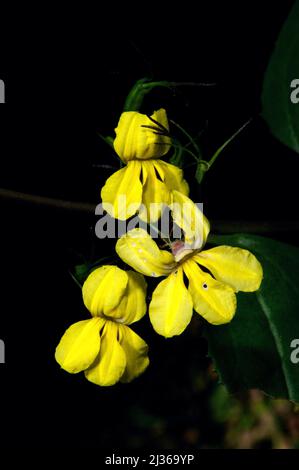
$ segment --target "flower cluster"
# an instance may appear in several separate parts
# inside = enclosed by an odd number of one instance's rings
[[[161,249],[154,239],[142,228],[131,229],[116,242],[116,254],[135,271],[125,271],[115,266],[107,265],[94,270],[88,277],[83,286],[83,302],[93,317],[74,324],[66,331],[56,350],[56,359],[63,369],[73,374],[84,370],[87,380],[103,386],[112,385],[119,381],[128,382],[142,373],[149,364],[147,345],[129,326],[147,314],[145,277],[164,277],[152,294],[149,306],[149,315],[152,326],[158,334],[168,337],[181,334],[190,322],[194,310],[211,324],[220,325],[231,321],[236,311],[236,295],[237,291],[250,292],[258,290],[263,276],[262,267],[253,254],[246,250],[228,246],[220,246],[204,250],[210,229],[209,222],[195,203],[188,197],[189,188],[181,169],[162,160],[172,146],[167,116],[163,108],[149,116],[136,112],[124,112],[120,118],[114,142],[114,149],[125,166],[111,176],[102,189],[101,194],[104,209],[115,219],[126,220],[136,214],[144,222],[158,221],[166,205],[169,209],[173,224],[181,229],[182,237],[168,242],[169,250]]]

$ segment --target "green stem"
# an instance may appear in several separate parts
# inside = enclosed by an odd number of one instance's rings
[[[169,121],[176,126],[188,139],[190,143],[191,144],[192,144],[195,150],[198,154],[199,155],[199,159],[201,159],[201,152],[198,145],[197,145],[195,141],[192,137],[184,128],[174,121],[172,120]]]
[[[172,143],[172,147],[177,148],[183,149],[181,150],[184,151],[192,156],[198,163],[202,161],[201,160],[199,156],[198,158],[191,150],[186,148],[179,144],[176,144]]]
[[[115,255],[113,255],[109,256],[103,257],[90,264],[87,264],[89,269],[89,270],[105,261],[110,260],[112,260],[116,258]]]
[[[213,164],[216,160],[219,155],[230,142],[246,127],[248,126],[248,124],[253,120],[251,119],[250,119],[240,128],[227,140],[224,143],[221,147],[217,150],[209,161],[209,170]]]
[[[70,270],[68,271],[73,280],[80,289],[82,289],[82,285],[71,271]]]
[[[35,207],[37,210],[41,208],[43,210],[50,209],[59,210],[70,213],[79,214],[93,215],[97,202],[90,203],[58,199],[34,194],[24,193],[4,188],[0,188],[0,201],[7,204],[16,203],[23,206],[26,205]],[[289,232],[299,232],[299,220],[285,220],[253,221],[226,220],[212,220],[211,225],[215,231],[225,233],[238,233],[242,232],[264,234],[268,233],[283,234],[289,234]]]
[[[144,78],[137,81],[130,91],[127,97],[125,102],[123,111],[138,111],[142,104],[144,97],[154,88],[158,87],[175,88],[181,86],[214,86],[215,84],[188,82],[180,82],[158,81],[151,81],[146,78]]]
[[[113,137],[109,136],[105,136],[100,133],[98,133],[98,136],[108,145],[112,148],[113,148],[113,144],[114,140]]]

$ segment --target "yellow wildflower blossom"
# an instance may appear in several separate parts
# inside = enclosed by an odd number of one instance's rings
[[[168,152],[171,146],[171,141],[167,116],[164,108],[154,112],[151,117],[134,111],[122,113],[116,131],[116,137],[114,141],[114,149],[126,166],[118,171],[108,178],[101,192],[103,207],[111,216],[124,221],[138,212],[139,217],[145,220],[155,221],[160,217],[163,206],[170,203],[172,190],[177,190],[185,194],[189,191],[188,184],[183,178],[183,173],[181,169],[160,159]]]
[[[207,239],[210,227],[208,221],[196,205],[186,196],[174,190],[172,201],[170,205],[174,222],[183,230],[185,236],[183,241],[175,241],[172,245],[172,253],[159,249],[156,243],[144,229],[137,229],[131,230],[117,241],[116,250],[121,259],[137,271],[148,276],[168,276],[160,282],[153,293],[149,309],[150,320],[156,332],[166,337],[182,334],[191,320],[193,309],[210,323],[217,325],[231,322],[236,310],[236,297],[235,293],[239,291],[252,292],[258,289],[262,281],[263,273],[261,265],[252,253],[244,249],[227,246],[220,246],[202,251]]]
[[[91,273],[83,285],[83,301],[92,315],[91,319],[80,321],[72,325],[66,331],[56,349],[55,358],[62,368],[71,373],[85,372],[86,378],[93,383],[103,386],[112,385],[119,381],[124,382],[129,382],[142,373],[149,364],[147,344],[134,332],[127,326],[141,318],[146,312],[146,284],[142,275],[132,271],[124,271],[114,266],[102,266]]]

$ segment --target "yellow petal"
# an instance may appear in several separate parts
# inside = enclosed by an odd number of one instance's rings
[[[200,249],[205,243],[210,230],[210,225],[208,220],[193,201],[185,195],[177,191],[173,191],[172,203],[170,206],[174,222],[183,230],[185,237],[185,244],[187,244],[186,248]]]
[[[146,178],[143,182],[142,205],[139,211],[138,215],[141,220],[148,222],[154,222],[159,219],[163,210],[170,201],[170,191],[162,180],[164,173],[159,171],[159,166],[157,160],[151,160],[142,162],[143,174],[146,174]]]
[[[127,325],[137,321],[145,315],[147,307],[146,302],[146,293],[147,285],[143,276],[140,274],[133,271],[126,271],[128,278],[128,282],[126,290],[120,303],[115,310],[108,315],[110,318],[114,318],[119,322]]]
[[[151,118],[157,122],[169,131],[169,126],[166,110],[162,108],[158,109],[160,110],[154,111],[154,112],[151,116]],[[157,129],[160,127],[156,125]]]
[[[213,275],[216,279],[231,286],[236,291],[252,292],[259,289],[263,276],[263,271],[261,265],[254,255],[247,250],[239,248],[227,246],[220,246],[201,252],[196,257],[197,262],[207,268]]]
[[[157,161],[157,165],[160,174],[163,170],[164,176],[163,180],[168,189],[172,191],[176,190],[186,195],[190,194],[189,193],[189,187],[187,182],[183,176],[183,171],[179,168],[173,165],[162,160]]]
[[[126,367],[124,373],[121,378],[121,382],[130,382],[136,377],[143,373],[149,364],[148,351],[148,347],[144,340],[128,327],[124,325],[119,325],[120,331],[120,343],[126,355]]]
[[[157,286],[153,293],[151,302],[149,308],[149,313],[151,322],[156,332],[166,337],[170,337],[181,334],[185,329],[191,320],[193,309],[192,300],[190,294],[184,284],[182,269],[178,269],[178,271],[171,274]]]
[[[102,334],[100,351],[94,363],[85,372],[85,376],[89,381],[101,386],[109,386],[114,384],[119,381],[124,372],[126,365],[126,358],[125,353],[118,341],[118,324],[107,320]]]
[[[86,369],[93,363],[100,349],[100,329],[103,325],[103,320],[100,318],[94,318],[88,320],[80,321],[70,326],[66,331],[56,349],[55,358],[63,369],[71,373],[76,373]]]
[[[93,316],[98,316],[102,314],[109,315],[119,304],[125,292],[128,281],[128,276],[126,272],[115,266],[102,266],[102,267],[95,269],[88,277],[84,283],[82,290],[84,304]]]
[[[236,297],[232,288],[213,279],[209,274],[202,271],[193,259],[184,262],[183,267],[184,271],[188,278],[189,282],[189,291],[192,297],[194,309],[211,324],[218,325],[230,322],[235,314],[236,308]]]
[[[153,277],[167,275],[172,271],[175,266],[175,262],[172,254],[164,250],[160,250],[155,242],[145,230],[137,228],[128,232],[119,239],[116,245],[116,251],[120,258],[126,263],[142,274]]]
[[[101,191],[101,195],[103,208],[111,216],[117,219],[125,220],[132,216],[137,212],[142,200],[142,184],[140,180],[141,168],[141,163],[137,161],[131,161],[127,166],[116,172],[109,177]]]
[[[142,159],[159,158],[167,153],[171,145],[171,141],[170,137],[160,134],[164,132],[162,126],[168,131],[169,129],[166,112],[163,108],[152,114],[151,118],[160,124],[160,126],[151,120],[147,115],[132,111],[122,113],[117,128],[115,129],[116,135],[114,142],[114,149],[121,159],[125,162],[134,159]]]

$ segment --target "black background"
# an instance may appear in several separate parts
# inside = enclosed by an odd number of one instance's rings
[[[111,134],[121,112],[124,98],[136,79],[147,76],[156,80],[215,82],[216,87],[179,89],[176,94],[166,91],[155,91],[145,102],[145,111],[166,105],[170,117],[193,132],[201,129],[207,119],[210,124],[203,140],[207,157],[250,117],[254,121],[223,154],[208,175],[201,192],[193,185],[192,196],[203,200],[206,214],[210,219],[288,222],[297,219],[297,185],[299,162],[297,155],[275,140],[259,116],[263,75],[277,36],[292,2],[280,1],[220,5],[215,2],[173,6],[163,13],[158,5],[144,5],[138,21],[131,16],[120,28],[106,12],[92,12],[44,13],[43,20],[25,28],[18,34],[7,34],[0,66],[0,78],[5,79],[7,103],[0,107],[1,187],[50,197],[98,203],[100,188],[110,173],[93,165],[103,163],[117,165],[110,151],[97,134]],[[80,291],[69,276],[68,269],[76,259],[76,252],[90,256],[95,219],[92,214],[67,211],[1,199],[1,301],[0,334],[6,345],[6,365],[0,365],[0,445],[21,447],[61,447],[188,446],[183,437],[185,428],[206,422],[201,445],[214,444],[215,432],[203,403],[209,390],[198,392],[192,389],[191,374],[207,367],[205,344],[199,341],[197,332],[186,332],[179,338],[167,341],[151,333],[147,319],[138,328],[151,346],[151,367],[143,376],[130,385],[101,389],[87,382],[83,376],[72,376],[60,370],[54,359],[54,349],[67,326],[86,317]],[[167,437],[147,433],[146,428],[136,426],[136,408],[148,411],[146,417],[140,418],[143,423],[152,416],[160,417],[164,424]],[[295,242],[296,233],[273,236]],[[109,246],[109,242],[98,243],[96,249],[103,253]]]

